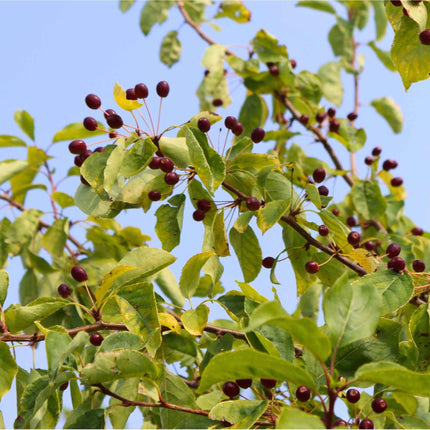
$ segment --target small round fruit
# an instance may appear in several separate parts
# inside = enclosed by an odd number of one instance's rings
[[[381,154],[382,150],[382,148],[380,147],[375,147],[374,149],[373,147],[372,154],[374,156],[379,156]]]
[[[218,98],[214,99],[212,102],[213,106],[218,107],[223,105],[223,103],[222,99]]]
[[[263,386],[267,388],[274,388],[276,386],[277,382],[276,380],[271,379],[267,379],[261,378],[260,381]]]
[[[294,69],[296,68],[297,64],[296,60],[295,59],[291,59],[290,62],[291,67]]]
[[[326,112],[320,113],[322,112],[318,112],[316,115],[316,121],[321,124],[325,119],[327,117],[327,113]]]
[[[71,276],[78,282],[83,282],[88,280],[88,276],[85,270],[80,266],[74,266],[71,270]]]
[[[227,396],[231,398],[238,396],[240,392],[240,388],[239,387],[236,383],[232,381],[227,381],[223,386],[223,393]]]
[[[106,151],[107,150],[103,147],[98,147],[93,151],[95,152],[102,153]]]
[[[152,169],[155,170],[160,168],[160,162],[162,158],[160,157],[153,157],[151,161],[148,166]]]
[[[211,127],[210,121],[206,118],[204,117],[198,118],[197,125],[199,129],[199,130],[205,133],[209,131]]]
[[[276,65],[272,65],[269,67],[269,71],[272,76],[278,76],[279,74],[279,67]]]
[[[174,164],[172,160],[166,157],[162,157],[164,158],[161,158],[159,163],[159,167],[163,172],[167,173],[172,172],[174,168]]]
[[[368,166],[372,165],[373,161],[374,161],[373,157],[369,156],[367,156],[364,161],[366,165],[370,165]]]
[[[123,125],[123,121],[121,117],[119,115],[115,114],[109,114],[111,115],[107,116],[106,121],[109,126],[114,129],[118,129],[122,127]]]
[[[98,109],[101,105],[101,101],[99,97],[97,95],[93,94],[88,94],[85,99],[85,101],[88,107],[92,109]]]
[[[83,140],[79,139],[78,140],[74,140],[70,143],[68,147],[70,152],[73,154],[80,154],[84,153],[87,149],[87,145],[86,144]]]
[[[421,260],[414,260],[412,264],[413,268],[415,272],[424,272],[425,270],[425,263]]]
[[[126,99],[129,100],[137,100],[137,96],[134,88],[130,88],[126,90]]]
[[[355,231],[351,231],[353,232],[350,232],[347,239],[349,244],[353,245],[354,246],[359,244],[361,239],[361,234]]]
[[[157,85],[156,87],[156,91],[159,97],[164,98],[168,96],[170,89],[168,82],[164,81],[160,81]]]
[[[104,118],[107,119],[108,116],[116,114],[116,111],[112,109],[107,109],[104,114]]]
[[[206,215],[204,211],[200,209],[198,209],[194,211],[192,216],[195,221],[201,221],[205,218],[205,214]]]
[[[68,388],[69,382],[68,381],[64,382],[64,383],[60,385],[59,389],[60,391],[64,391]]]
[[[342,426],[347,427],[348,425],[346,421],[341,419],[336,420],[333,424],[334,427],[337,427]]]
[[[89,182],[85,179],[83,175],[80,175],[80,180],[82,184],[86,186],[90,186]]]
[[[305,269],[308,273],[313,274],[317,273],[319,270],[319,266],[318,262],[314,261],[308,261],[305,265]]]
[[[87,117],[83,120],[83,124],[86,129],[90,131],[95,131],[97,128],[97,122],[95,118],[91,117]]]
[[[401,251],[401,246],[397,243],[392,243],[387,247],[386,251],[386,255],[387,253],[388,257],[393,258],[399,255]]]
[[[263,268],[264,267],[268,269],[271,269],[275,260],[274,258],[269,256],[270,257],[265,257],[262,261]]]
[[[348,218],[347,216],[346,223],[349,227],[353,227],[357,225],[357,221],[354,216],[349,216]]]
[[[326,175],[325,169],[321,167],[319,167],[315,169],[312,175],[315,182],[317,183],[321,183],[325,179]]]
[[[374,242],[370,240],[364,243],[364,246],[367,251],[374,251],[376,246]]]
[[[374,412],[379,413],[380,413],[384,412],[387,408],[387,403],[384,399],[380,398],[375,398],[372,402],[371,406]]]
[[[351,403],[356,403],[359,401],[361,396],[359,391],[355,389],[351,388],[346,392],[346,396],[347,400]]]
[[[319,194],[323,196],[328,196],[329,194],[329,190],[326,186],[322,185],[323,186],[319,186],[318,189]]]
[[[335,119],[331,120],[333,121],[330,121],[329,128],[330,131],[336,133],[339,131],[340,125],[339,121]]]
[[[430,45],[430,29],[426,29],[419,34],[419,38],[420,40],[423,45]]]
[[[261,202],[255,197],[248,197],[246,200],[246,204],[247,208],[251,211],[255,211],[259,209],[261,205]]]
[[[337,208],[334,208],[333,210],[332,208],[332,212],[335,216],[339,216],[340,212]]]
[[[103,336],[98,333],[92,333],[90,337],[90,343],[95,346],[100,346],[104,339]]]
[[[251,134],[251,139],[254,143],[258,143],[262,141],[264,139],[265,133],[264,129],[258,127],[254,129]]]
[[[246,389],[252,386],[252,379],[238,379],[240,380],[236,380],[236,384],[241,388]]]
[[[169,185],[175,185],[179,180],[179,175],[175,172],[169,172],[168,174],[167,172],[164,178],[165,182]]]
[[[319,234],[322,236],[327,236],[329,233],[329,228],[325,225],[320,225],[318,229]]]
[[[92,154],[93,154],[93,151],[89,149],[87,149],[84,153],[80,154],[80,156],[83,162],[84,161]]]
[[[391,0],[391,2],[394,6],[398,7],[403,5],[402,4],[400,0]]]
[[[363,419],[359,424],[359,429],[374,429],[374,424],[372,420],[368,419]]]
[[[384,170],[388,171],[397,167],[397,163],[396,161],[391,159],[388,159],[383,162],[383,166],[382,166]]]
[[[403,183],[403,179],[400,177],[395,177],[391,179],[391,186],[396,187],[398,187],[402,185]]]
[[[234,128],[238,121],[234,116],[227,116],[225,119],[224,123],[226,128],[231,130]]]
[[[299,386],[296,391],[296,397],[299,401],[304,402],[305,402],[309,400],[311,396],[311,393],[308,387],[304,386]]]
[[[358,115],[357,113],[353,112],[352,112],[348,114],[347,117],[349,121],[353,121],[357,119]]]
[[[232,129],[233,134],[236,136],[237,136],[241,135],[243,131],[243,127],[242,123],[239,122],[238,121]]]
[[[76,155],[74,158],[74,162],[75,166],[80,167],[82,166],[83,162],[84,161],[80,155]]]
[[[58,292],[61,297],[65,299],[69,297],[71,295],[71,291],[69,286],[65,284],[60,284],[58,288]]]
[[[398,256],[395,257],[391,259],[392,268],[396,271],[400,272],[400,271],[404,270],[406,265],[404,259]]]
[[[148,194],[148,198],[152,201],[159,201],[161,199],[161,195],[160,191],[156,190],[151,190]]]
[[[302,114],[299,118],[299,122],[303,124],[303,125],[307,125],[307,124],[309,120],[309,116],[306,114]]]
[[[137,98],[141,98],[146,99],[144,98],[148,97],[148,90],[147,86],[143,83],[140,83],[135,86],[135,93],[137,97]]]
[[[411,231],[412,234],[415,235],[419,236],[423,235],[424,232],[422,228],[418,227],[414,227]]]
[[[332,107],[328,109],[327,112],[328,116],[331,118],[335,117],[336,113],[336,109]]]
[[[197,201],[197,208],[205,212],[205,213],[209,211],[210,210],[212,205],[210,201],[206,199],[201,199]]]

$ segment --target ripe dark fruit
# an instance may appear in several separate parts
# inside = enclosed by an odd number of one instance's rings
[[[64,382],[61,386],[60,384],[59,390],[64,391],[67,389],[69,384],[67,380],[66,382]]]
[[[374,412],[379,413],[380,413],[384,412],[387,408],[387,403],[384,399],[380,398],[375,398],[372,402],[371,406]]]
[[[98,333],[92,333],[90,337],[90,343],[95,346],[100,346],[104,339],[103,336]]]
[[[161,198],[161,193],[157,190],[151,190],[148,194],[148,198],[152,201],[159,201]]]
[[[126,99],[129,100],[137,100],[137,96],[134,88],[130,88],[126,90]]]
[[[296,391],[296,397],[299,401],[304,402],[310,399],[311,393],[308,387],[304,386],[299,386]]]
[[[425,270],[425,263],[421,260],[414,260],[412,264],[413,268],[415,272],[424,272]]]
[[[361,421],[359,425],[359,429],[374,429],[374,424],[372,420],[369,419],[365,419]]]
[[[313,274],[317,273],[319,270],[319,266],[318,262],[314,261],[308,261],[305,265],[305,269],[308,273]]]
[[[346,218],[346,223],[349,227],[353,227],[357,225],[357,221],[356,221],[355,217],[351,216]]]
[[[84,161],[93,153],[93,152],[94,151],[88,149],[82,154],[80,154],[80,156],[83,162]]]
[[[80,180],[82,184],[86,186],[90,186],[89,182],[83,177],[85,176],[80,175]]]
[[[423,235],[424,232],[422,228],[418,227],[414,227],[411,231],[412,234],[415,235],[419,235],[417,236]]]
[[[92,109],[98,109],[101,105],[101,101],[99,97],[97,95],[93,94],[90,94],[86,96],[85,101],[88,107]]]
[[[65,284],[60,284],[58,288],[58,292],[61,297],[65,299],[71,295],[71,291],[69,286]]]
[[[149,167],[154,170],[159,169],[160,167],[160,162],[162,158],[160,157],[153,157],[153,158],[149,164]]]
[[[341,419],[339,419],[337,420],[333,423],[334,428],[335,427],[342,426],[346,427],[348,426],[347,422]]]
[[[335,117],[336,113],[336,109],[332,107],[328,109],[327,112],[328,116],[331,118]]]
[[[401,246],[397,243],[392,243],[387,247],[386,251],[386,255],[387,254],[389,258],[393,258],[399,255],[401,251]]]
[[[71,270],[71,276],[78,282],[83,282],[88,280],[88,276],[85,270],[80,266],[74,266]]]
[[[169,185],[174,185],[179,182],[179,177],[177,173],[175,172],[169,172],[168,174],[167,172],[164,178],[165,182]]]
[[[329,228],[325,225],[320,225],[318,229],[319,234],[322,236],[327,236],[329,233]]]
[[[391,186],[396,187],[398,187],[402,185],[403,183],[403,179],[400,177],[395,177],[391,179]]]
[[[279,69],[277,65],[270,65],[269,67],[269,71],[272,76],[278,76],[279,74]]]
[[[112,109],[107,109],[104,114],[105,119],[107,119],[108,116],[116,114],[116,111]]]
[[[357,403],[360,399],[361,396],[359,391],[355,389],[352,388],[347,391],[346,396],[347,400],[351,403]]]
[[[393,258],[392,257],[391,263],[392,269],[394,269],[396,271],[400,271],[404,270],[406,265],[404,259],[398,256],[397,256]]]
[[[238,396],[240,392],[240,388],[239,387],[236,383],[232,381],[227,381],[223,386],[223,391],[225,395],[231,398]]]
[[[374,149],[373,147],[372,154],[374,156],[379,156],[381,154],[382,150],[382,148],[380,147],[375,147]]]
[[[348,114],[347,117],[349,121],[353,121],[357,119],[358,115],[356,114],[358,113],[352,112]]]
[[[261,205],[260,201],[256,198],[254,197],[250,197],[246,199],[246,204],[247,208],[251,211],[255,211],[259,209]]]
[[[262,378],[263,379],[260,379],[262,385],[267,388],[274,388],[276,385],[277,381],[275,380],[270,379],[266,379]]]
[[[251,387],[252,383],[252,379],[238,379],[240,380],[236,380],[236,384],[241,388],[245,389]]]
[[[225,119],[224,123],[226,128],[231,130],[231,128],[232,130],[237,123],[239,121],[233,116],[227,116]]]
[[[335,216],[339,216],[339,212],[340,213],[338,209],[334,208],[333,210],[332,208],[332,212]]]
[[[309,120],[309,116],[305,114],[302,114],[299,119],[300,123],[304,124],[302,125],[307,125],[307,124]]]
[[[430,45],[430,29],[425,29],[427,30],[422,31],[419,36],[420,40],[423,45]]]
[[[382,166],[384,170],[388,171],[397,167],[397,163],[396,161],[391,159],[388,159],[383,162],[383,166]]]
[[[325,179],[326,175],[324,168],[320,167],[315,169],[312,175],[315,182],[317,183],[321,183]]]
[[[148,90],[147,86],[143,83],[140,83],[136,85],[134,89],[135,89],[135,93],[138,99],[139,98],[146,98],[148,95]]]
[[[374,161],[373,157],[369,156],[367,156],[364,161],[365,161],[365,164],[370,166],[373,162]]]
[[[239,122],[238,121],[232,129],[233,134],[236,136],[237,136],[241,135],[243,131],[243,127],[242,123]]]
[[[169,85],[166,81],[162,81],[158,83],[156,87],[156,91],[159,97],[160,97],[164,98],[168,96],[170,89]]]
[[[109,126],[114,129],[118,129],[122,127],[123,125],[123,121],[121,117],[119,115],[115,114],[110,114],[112,115],[107,116],[106,121]]]
[[[335,119],[334,119],[330,121],[329,126],[329,130],[332,132],[337,133],[339,131],[340,125],[339,121]]]
[[[107,150],[103,147],[98,147],[93,151],[96,152],[101,153],[106,151]]]
[[[69,145],[69,151],[73,154],[81,154],[85,152],[87,148],[86,143],[82,140],[78,139],[80,140],[73,140]]]
[[[205,212],[207,212],[211,209],[212,205],[210,201],[206,199],[201,199],[197,201],[197,208]]]
[[[167,173],[172,172],[174,168],[174,164],[173,161],[168,158],[164,157],[162,158],[161,158],[159,163],[159,167],[163,172]]]
[[[198,209],[194,211],[192,216],[195,221],[201,221],[205,218],[205,214],[206,215],[204,211],[200,209]]]
[[[350,233],[349,234],[347,239],[349,241],[347,242],[354,246],[359,244],[361,237],[360,233],[354,231]]]
[[[398,7],[403,5],[402,4],[400,0],[391,0],[391,2],[394,6]]]
[[[264,267],[268,269],[272,268],[273,264],[275,260],[273,257],[265,257],[262,261],[263,268]]]
[[[376,246],[374,242],[372,241],[366,241],[364,244],[365,249],[368,251],[374,251],[374,250]]]
[[[213,106],[217,107],[222,106],[223,102],[222,99],[217,98],[212,101]]]
[[[83,124],[86,129],[90,131],[95,131],[97,128],[97,122],[95,118],[91,117],[87,117],[83,120]]]
[[[320,113],[320,112],[316,114],[316,120],[318,123],[322,123],[327,116],[328,115],[324,112],[325,113]]]
[[[297,65],[297,63],[295,59],[291,59],[290,62],[292,68],[295,69]]]
[[[262,141],[264,139],[265,133],[264,129],[258,127],[254,129],[251,134],[251,139],[254,143],[258,143]]]
[[[323,196],[327,196],[329,195],[329,191],[327,187],[323,185],[318,187],[319,194]]]
[[[197,125],[200,131],[204,132],[208,132],[209,131],[211,126],[210,122],[207,118],[203,117],[198,119]]]
[[[77,167],[81,167],[83,163],[83,161],[84,161],[80,155],[78,155],[74,157],[74,163]]]

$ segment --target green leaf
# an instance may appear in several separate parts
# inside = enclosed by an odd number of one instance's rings
[[[23,110],[17,110],[14,115],[14,119],[17,124],[20,128],[28,137],[34,141],[35,137],[34,136],[34,120],[30,114],[27,111]]]
[[[206,135],[196,128],[186,127],[186,143],[188,147],[192,163],[195,169],[197,174],[211,195],[218,189],[225,177],[225,165],[223,159],[214,149],[209,146]]]
[[[131,100],[127,99],[126,94],[126,92],[118,82],[116,82],[114,86],[113,93],[114,98],[119,107],[120,107],[125,110],[130,111],[131,111],[140,107],[144,105],[143,104],[136,100]]]
[[[43,247],[53,256],[57,256],[59,257],[63,255],[65,245],[68,237],[69,225],[69,220],[66,218],[55,220],[51,226],[47,230],[43,237]]]
[[[72,410],[66,421],[64,425],[64,429],[78,429],[82,428],[93,429],[101,429],[105,428],[105,408],[93,408],[91,404],[91,399],[88,400],[78,405],[76,409]]]
[[[374,15],[376,31],[376,40],[378,41],[382,40],[385,35],[386,31],[387,23],[387,19],[385,11],[384,3],[376,1],[371,3],[374,9]]]
[[[181,43],[178,38],[178,31],[171,31],[166,34],[167,35],[163,38],[160,50],[160,61],[170,67],[174,64],[179,61],[181,53],[181,47],[182,49]]]
[[[365,130],[361,128],[357,129],[349,124],[345,119],[339,119],[340,127],[338,133],[333,132],[329,132],[328,135],[341,143],[351,152],[355,152],[361,149],[365,145],[367,137]]]
[[[211,257],[215,255],[214,252],[202,252],[204,253],[197,254],[190,258],[184,266],[181,275],[179,284],[181,292],[185,297],[190,298],[192,297],[197,289],[200,277],[200,272],[202,268],[208,260]]]
[[[185,312],[183,314],[181,317],[185,329],[191,334],[195,336],[201,336],[205,327],[207,323],[209,313],[209,309],[205,304],[200,304],[196,309],[192,309]]]
[[[138,377],[143,377],[153,379],[157,377],[157,370],[153,362],[144,354],[137,351],[129,350],[122,350],[118,351],[97,353],[93,362],[83,367],[80,373],[81,382],[86,385],[92,385],[122,379]]]
[[[340,221],[337,217],[327,210],[319,211],[319,216],[320,216],[324,224],[328,226],[331,234],[333,236],[335,244],[342,248],[343,252],[347,253],[351,251],[353,247],[349,246],[344,247],[347,245],[347,238],[350,231],[346,225]]]
[[[15,136],[7,135],[0,135],[0,147],[5,147],[26,146],[26,143],[21,139]]]
[[[9,277],[8,273],[4,270],[0,270],[0,304],[2,307],[7,296],[7,295],[9,283]]]
[[[11,353],[8,345],[4,342],[0,342],[0,399],[9,391],[13,380],[18,371],[18,367]]]
[[[120,0],[119,5],[119,9],[120,7],[121,12],[125,12],[129,10],[132,7],[136,0]]]
[[[102,131],[105,127],[101,122],[97,122],[98,129],[93,131],[89,131],[84,127],[82,122],[77,122],[69,124],[55,134],[52,141],[53,143],[70,140],[83,139],[88,138],[99,135],[106,135],[106,132]]]
[[[188,148],[185,137],[180,137],[179,134],[183,131],[184,136],[185,134],[186,127],[183,127],[178,134],[178,137],[173,138],[164,136],[161,137],[159,141],[159,145],[163,155],[169,158],[174,162],[175,166],[182,168],[186,168],[192,164]]]
[[[46,336],[45,341],[46,354],[48,365],[49,374],[51,378],[55,377],[56,372],[59,366],[63,363],[64,353],[71,341],[70,336],[66,333],[62,333],[51,330],[49,330]],[[88,334],[86,337],[88,338]]]
[[[109,408],[108,410],[109,418],[114,429],[119,429],[126,428],[127,421],[131,413],[134,411],[135,407],[133,406],[125,408],[121,406],[122,401],[111,397],[109,403]],[[139,378],[132,378],[124,380],[118,381],[115,391],[116,394],[132,401],[137,401],[139,394]]]
[[[262,252],[257,237],[249,224],[242,234],[234,228],[230,229],[229,239],[237,257],[244,277],[244,282],[250,282],[254,280],[260,272],[262,265]]]
[[[275,325],[284,329],[302,345],[322,360],[326,360],[329,356],[331,352],[331,344],[329,339],[325,333],[319,328],[313,320],[307,318],[297,319],[290,316],[282,307],[278,301],[272,301],[263,303],[257,307],[251,315],[248,325],[245,329],[246,332],[252,331],[265,324]]]
[[[332,14],[336,15],[336,11],[330,2],[325,0],[301,0],[295,5],[298,6],[306,7],[326,12]]]
[[[126,331],[121,332],[115,332],[104,338],[103,342],[99,348],[99,352],[106,352],[125,349],[138,350],[142,348],[142,339],[139,335]]]
[[[224,1],[224,2],[220,3],[218,8],[217,13],[213,18],[218,18],[227,17],[239,23],[246,23],[250,21],[251,17],[251,11],[245,7],[241,1],[235,0]]]
[[[403,116],[401,111],[397,104],[389,97],[385,97],[381,98],[375,99],[369,104],[374,107],[379,114],[387,121],[394,133],[401,133],[403,126]]]
[[[257,211],[257,225],[261,230],[263,234],[277,223],[285,213],[291,204],[290,200],[277,200],[266,203],[264,207]]]
[[[305,190],[306,188],[307,197],[317,208],[317,209],[321,210],[321,196],[320,196],[318,188],[313,184],[309,183],[310,184],[307,184]]]
[[[268,109],[266,103],[262,97],[257,94],[253,93],[246,97],[245,101],[242,106],[239,114],[238,121],[243,125],[243,129],[242,136],[250,136],[253,130],[258,127],[263,127],[266,121],[268,114]]]
[[[387,205],[386,201],[381,192],[378,183],[374,181],[365,180],[365,181],[355,183],[351,191],[351,197],[357,212],[365,219],[379,219],[385,212]]]
[[[155,278],[155,281],[162,291],[172,302],[174,304],[181,307],[185,304],[185,299],[173,274],[167,267],[159,272]]]
[[[18,217],[13,222],[8,230],[6,242],[9,244],[9,253],[18,254],[24,246],[26,246],[36,233],[38,229],[39,221],[42,215],[41,211],[34,209],[27,209]]]
[[[258,57],[261,62],[265,63],[269,62],[278,63],[281,57],[288,57],[287,51],[285,45],[278,45],[278,40],[274,37],[264,30],[259,30],[254,38],[251,42],[254,50]]]
[[[267,408],[268,404],[268,400],[230,400],[216,404],[211,410],[209,414],[209,418],[219,421],[226,421],[235,425],[229,428],[238,428],[242,429],[247,428],[251,428],[252,426],[264,412]]]
[[[162,244],[162,248],[167,251],[170,251],[179,245],[183,219],[183,215],[185,203],[185,194],[178,194],[169,199],[167,204],[160,206],[155,213],[157,220],[155,227],[155,231]]]
[[[315,74],[308,71],[302,71],[296,75],[295,85],[299,90],[301,94],[308,104],[312,105],[316,107],[320,101],[323,94],[322,89],[321,81],[318,75]]]
[[[168,16],[168,9],[175,3],[171,0],[160,2],[147,1],[142,9],[140,19],[140,27],[142,31],[145,35],[148,35],[151,29],[156,23],[160,24],[166,20]]]
[[[320,76],[323,95],[325,99],[339,107],[342,103],[344,92],[340,74],[342,67],[341,62],[329,62],[322,65],[318,72],[319,78]],[[319,1],[314,3],[321,3]]]
[[[53,200],[63,208],[74,206],[75,203],[73,198],[69,195],[65,193],[58,191],[52,192],[52,196]]]
[[[379,48],[375,45],[374,41],[372,41],[368,43],[368,45],[373,51],[381,62],[382,62],[387,69],[394,72],[396,69],[391,59],[390,53]],[[380,2],[372,2],[372,4],[378,3]]]
[[[323,307],[327,330],[333,345],[344,346],[357,340],[371,336],[375,331],[382,312],[382,302],[381,297],[373,283],[363,283],[359,288],[353,287],[349,281],[345,279],[345,282],[340,282],[331,287],[325,294],[323,300]]]
[[[20,173],[29,167],[29,165],[26,161],[20,160],[16,160],[13,159],[9,160],[4,160],[0,162],[0,185],[12,178],[14,176]]]
[[[351,61],[353,57],[354,48],[353,39],[353,27],[351,23],[339,17],[337,19],[337,24],[334,25],[330,31],[328,36],[334,55],[344,57],[346,60]]]
[[[277,420],[276,425],[276,429],[321,429],[326,428],[318,416],[308,413],[297,408],[291,407],[285,407],[282,411]]]
[[[207,390],[213,385],[217,383],[239,379],[256,379],[263,378],[274,379],[280,381],[287,381],[294,384],[307,386],[313,388],[315,383],[309,373],[299,366],[283,359],[250,349],[243,349],[230,352],[226,352],[220,353],[214,356],[204,370],[201,377],[200,385],[196,392],[201,393]]]
[[[230,256],[229,246],[227,238],[224,220],[224,208],[220,212],[215,215],[212,227],[213,236],[215,249],[216,254],[221,257]]]

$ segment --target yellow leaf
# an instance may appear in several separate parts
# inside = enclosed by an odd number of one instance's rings
[[[136,109],[144,105],[136,100],[128,100],[126,97],[126,91],[117,83],[115,83],[113,94],[116,102],[122,109],[129,111]]]
[[[375,258],[369,254],[367,250],[359,248],[355,249],[354,249],[347,255],[352,259],[353,259],[359,263],[367,272],[371,273],[375,271],[377,267],[377,263]]]
[[[165,313],[159,313],[158,316],[160,325],[167,327],[174,331],[175,333],[180,334],[181,332],[181,327],[179,323],[171,314]]]

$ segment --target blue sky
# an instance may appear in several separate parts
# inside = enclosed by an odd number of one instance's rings
[[[170,83],[171,93],[163,104],[161,127],[182,123],[198,112],[198,100],[194,95],[204,71],[200,62],[207,45],[188,27],[183,25],[178,13],[172,9],[169,21],[161,26],[155,26],[148,37],[144,37],[138,26],[142,2],[138,2],[126,14],[120,13],[117,1],[64,1],[58,2],[2,1],[0,5],[0,41],[2,48],[2,65],[0,69],[0,134],[11,134],[25,138],[14,122],[13,115],[17,109],[26,109],[35,119],[37,145],[46,149],[57,131],[69,123],[79,121],[93,113],[85,106],[84,99],[89,92],[101,96],[104,107],[115,107],[112,90],[116,81],[126,88],[145,81],[150,90],[149,104],[155,112],[159,101],[154,95],[156,83],[164,79]],[[366,129],[368,139],[365,148],[356,155],[359,171],[363,176],[366,171],[363,161],[375,145],[383,148],[382,158],[395,158],[399,163],[396,174],[403,177],[408,194],[405,212],[423,228],[430,231],[430,189],[427,176],[430,147],[428,143],[428,104],[430,89],[428,81],[415,84],[405,93],[399,76],[385,69],[365,44],[374,38],[374,27],[371,22],[365,32],[358,33],[359,50],[367,59],[361,81],[361,107],[357,125]],[[260,28],[264,28],[286,45],[292,58],[296,59],[299,70],[317,71],[322,64],[334,59],[327,37],[335,18],[327,14],[297,7],[293,1],[266,1],[244,2],[253,11],[250,24],[240,26],[226,20],[218,21],[224,30],[219,34],[205,24],[202,28],[220,43],[229,44],[237,54],[247,53],[244,47]],[[373,98],[391,96],[402,109],[405,121],[403,134],[394,135],[386,123],[367,105]],[[179,258],[173,269],[179,276],[181,267],[190,256],[200,250],[202,226],[187,220],[182,233],[187,242],[172,252]],[[158,51],[162,37],[170,30],[178,30],[183,46],[181,61],[170,69],[159,62]],[[293,311],[296,304],[294,279],[286,263],[277,277],[284,283],[278,290],[288,310]],[[152,230],[155,222],[150,212],[145,218],[140,211],[135,211],[121,217],[121,223],[139,226],[144,233],[153,236],[153,247],[159,243]],[[50,153],[54,157],[59,179],[73,163],[72,158],[67,149],[68,141],[52,145]],[[263,255],[272,255],[283,249],[280,239],[280,228],[262,237]],[[229,108],[217,111],[224,116],[238,114],[244,92],[234,76],[231,80],[232,96],[235,101]],[[18,302],[18,286],[21,275],[19,264],[14,260],[10,265],[11,286],[6,305]],[[12,390],[0,403],[7,427],[11,427],[15,416],[15,398]],[[223,280],[226,289],[233,289],[235,280],[243,280],[237,270],[236,261],[233,257],[226,261],[226,274]],[[343,74],[345,89],[345,104],[337,111],[345,116],[353,107],[352,76]],[[265,294],[272,298],[268,271],[263,271],[253,285]],[[30,348],[17,348],[19,364],[27,369],[32,365]],[[310,155],[328,160],[321,147],[301,139]],[[23,150],[14,148],[1,151],[1,158],[25,157]],[[35,198],[26,200],[26,206],[41,204],[47,206],[48,201],[42,193],[35,192]],[[78,183],[76,177],[65,181],[61,190],[72,194]],[[341,180],[329,185],[340,199],[346,190]],[[41,344],[35,357],[37,366],[44,366],[44,348]],[[334,145],[345,165],[349,163],[347,154],[339,144]],[[393,34],[389,28],[382,46],[388,49]],[[84,216],[76,210],[69,215],[75,219]],[[186,219],[191,219],[191,206],[186,209]],[[6,208],[2,217],[11,214]],[[215,312],[213,319],[224,315]],[[133,421],[137,427],[140,421]]]

